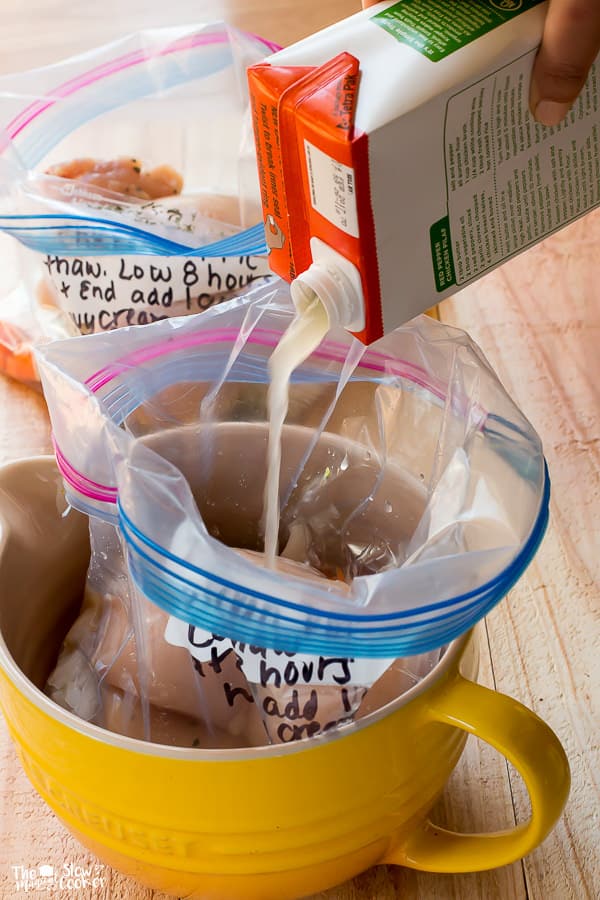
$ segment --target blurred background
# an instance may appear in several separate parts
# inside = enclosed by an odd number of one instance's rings
[[[129,32],[144,28],[177,25],[222,19],[242,29],[257,33],[281,45],[294,41],[359,10],[361,0],[271,0],[266,14],[264,0],[192,0],[104,0],[98,3],[87,0],[33,0],[24,5],[23,0],[2,0],[0,5],[2,16],[2,53],[0,57],[0,72],[16,71],[51,62],[93,47]],[[25,19],[29,28],[23,28]]]

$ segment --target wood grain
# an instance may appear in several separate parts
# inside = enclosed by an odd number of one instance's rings
[[[484,349],[503,382],[542,436],[552,481],[551,523],[544,542],[526,576],[489,618],[488,627],[498,689],[518,697],[543,717],[560,736],[572,764],[573,785],[565,816],[543,846],[524,862],[529,894],[531,898],[596,898],[599,891],[598,819],[600,810],[600,695],[598,689],[600,670],[600,553],[600,266],[598,247],[600,240],[600,213],[591,214],[459,294],[445,310],[445,320],[467,328]],[[522,784],[511,779],[518,819],[522,820],[528,812]]]
[[[600,647],[598,620],[600,572],[600,305],[598,301],[600,214],[585,219],[441,305],[442,318],[470,331],[543,438],[553,480],[552,521],[544,543],[534,563],[506,601],[490,615],[482,635],[482,682],[519,698],[545,718],[566,745],[573,771],[573,788],[566,815],[545,844],[523,862],[488,873],[449,877],[380,867],[343,886],[318,896],[324,900],[479,900],[582,900],[599,896],[598,824],[599,796],[598,686]],[[174,0],[160,5],[156,0],[105,1],[97,4],[76,0],[2,0],[2,50],[0,72],[45,64],[140,28],[223,18],[284,45],[359,8],[354,0],[292,2],[288,0]],[[2,722],[0,726],[0,897],[12,900],[17,895],[12,865],[89,865],[92,861],[28,785]],[[527,801],[520,780],[495,751],[470,738],[464,755],[433,818],[438,822],[466,830],[493,830],[527,818]],[[49,450],[49,429],[42,395],[0,377],[0,462]],[[167,900],[107,868],[103,889],[77,893],[82,900]]]

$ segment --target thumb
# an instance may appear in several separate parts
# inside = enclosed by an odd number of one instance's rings
[[[379,0],[362,0],[362,5],[363,9],[366,9],[373,6],[377,3],[381,1]]]
[[[600,49],[600,2],[596,0],[551,0],[544,30],[543,40],[534,65],[530,96],[530,107],[536,119],[547,127],[557,125],[566,115],[585,83],[589,69]]]

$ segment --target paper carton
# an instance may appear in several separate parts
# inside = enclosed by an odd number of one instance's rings
[[[537,124],[528,108],[530,74],[541,37],[547,4],[536,0],[405,0],[378,4],[277,53],[248,70],[263,207],[271,269],[289,281],[306,282],[311,289],[326,276],[331,295],[341,285],[349,308],[343,324],[369,343],[595,207],[600,201],[598,74],[594,65],[584,90],[564,122],[554,128]]]

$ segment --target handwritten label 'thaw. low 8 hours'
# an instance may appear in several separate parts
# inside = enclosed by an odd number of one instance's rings
[[[200,312],[244,289],[254,281],[271,275],[266,258],[249,256],[221,258],[188,257],[106,256],[84,258],[47,256],[44,265],[58,293],[60,304],[83,333],[111,330],[118,327],[145,324],[169,317]]]

